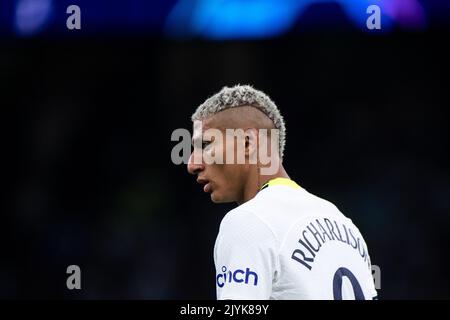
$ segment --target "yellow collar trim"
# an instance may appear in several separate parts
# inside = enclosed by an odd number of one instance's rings
[[[297,183],[290,179],[286,178],[278,177],[280,178],[277,178],[270,180],[262,186],[260,190],[261,190],[267,187],[277,185],[282,185],[291,187],[297,189],[301,188]]]

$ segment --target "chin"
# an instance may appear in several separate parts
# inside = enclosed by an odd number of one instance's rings
[[[233,202],[233,200],[228,199],[219,194],[215,191],[214,190],[211,194],[211,201],[214,203],[226,203]]]

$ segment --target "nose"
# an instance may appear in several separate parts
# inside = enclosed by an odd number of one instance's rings
[[[191,155],[190,155],[187,167],[189,173],[194,175],[199,173],[204,170],[205,167],[203,163],[194,163],[194,157],[192,152]]]

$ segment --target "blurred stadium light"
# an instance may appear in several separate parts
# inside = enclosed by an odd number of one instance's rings
[[[20,35],[28,35],[32,34],[37,33],[43,29],[45,25],[49,20],[51,16],[52,10],[52,0],[18,0],[15,11],[15,28],[16,32]]]
[[[434,0],[258,0],[158,0],[151,1],[139,0],[120,1],[106,0],[18,0],[12,1],[0,0],[0,35],[21,36],[49,35],[51,36],[68,34],[65,22],[67,18],[66,8],[74,3],[81,8],[82,14],[83,35],[108,34],[114,35],[121,34],[131,35],[142,34],[174,38],[198,37],[215,40],[228,39],[272,38],[289,33],[295,33],[323,28],[339,30],[348,25],[362,32],[367,31],[366,22],[369,15],[366,11],[369,6],[375,4],[381,8],[382,32],[389,32],[396,29],[422,30],[434,24],[449,27],[450,2]],[[311,18],[312,11],[315,15]]]
[[[335,20],[335,16],[344,12],[349,20],[358,28],[365,29],[367,16],[366,8],[375,2],[371,0],[362,0],[358,1],[350,0],[301,0],[252,0],[248,1],[236,0],[180,0],[175,6],[168,19],[168,34],[172,36],[183,36],[198,35],[213,39],[261,38],[281,35],[291,29],[311,7],[322,6],[327,6],[336,4],[335,8],[340,8],[344,10],[324,11],[321,19],[314,19],[310,21],[318,27],[328,19]],[[382,9],[383,30],[388,31],[391,25],[390,17],[384,14]],[[377,1],[382,6],[385,1]]]

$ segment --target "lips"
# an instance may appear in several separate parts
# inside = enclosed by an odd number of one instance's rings
[[[209,182],[205,184],[203,188],[203,189],[205,193],[209,193],[211,190],[211,185]]]
[[[206,194],[207,193],[211,192],[212,188],[211,186],[211,182],[208,180],[200,178],[199,179],[198,177],[197,182],[200,184],[204,185],[203,190]]]

